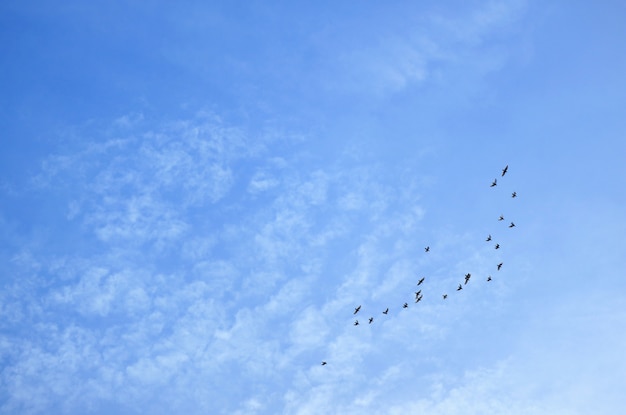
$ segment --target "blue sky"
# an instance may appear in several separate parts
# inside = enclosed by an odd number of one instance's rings
[[[626,6],[615,0],[592,6],[588,1],[460,1],[456,2],[182,2],[4,2],[0,7],[1,65],[0,128],[0,413],[41,414],[465,414],[619,414],[626,405],[626,334],[626,191]],[[416,290],[422,289],[423,301],[414,303]],[[467,272],[473,277],[457,292]]]

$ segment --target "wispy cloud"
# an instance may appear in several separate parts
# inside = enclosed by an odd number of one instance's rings
[[[425,82],[446,83],[451,82],[448,78],[459,71],[483,74],[498,69],[510,52],[492,47],[491,41],[496,33],[500,35],[514,33],[513,28],[525,12],[525,1],[511,1],[487,2],[482,4],[460,8],[455,12],[451,10],[439,10],[413,15],[408,10],[398,26],[391,28],[381,25],[377,36],[366,42],[339,42],[339,46],[332,49],[336,58],[329,60],[334,63],[333,70],[335,82],[328,87],[336,91],[365,92],[377,95],[397,92],[409,87],[419,86]]]
[[[381,237],[386,238],[408,223],[399,218],[390,230],[384,219],[393,199],[388,184],[366,171],[355,158],[339,167],[302,166],[296,152],[290,160],[265,156],[264,145],[273,146],[273,140],[248,146],[242,131],[224,126],[219,119],[202,116],[193,120],[146,127],[141,117],[134,122],[115,123],[114,132],[80,144],[77,149],[47,159],[36,182],[40,192],[68,192],[69,225],[79,225],[85,238],[99,244],[98,252],[66,254],[71,245],[25,255],[17,267],[38,264],[32,271],[50,282],[37,290],[43,306],[10,322],[37,327],[28,340],[8,334],[2,340],[24,352],[14,357],[1,382],[10,390],[4,409],[39,412],[62,396],[74,396],[65,402],[69,412],[92,405],[119,407],[131,412],[144,405],[159,413],[159,408],[187,408],[186,400],[196,400],[205,395],[211,402],[194,409],[217,407],[233,409],[230,398],[249,396],[240,410],[249,412],[282,405],[280,396],[254,398],[255,385],[271,381],[284,386],[330,351],[330,357],[362,360],[362,353],[353,354],[354,335],[338,327],[334,312],[351,304],[374,285],[380,261],[372,254]],[[16,289],[30,295],[8,297],[3,310],[30,308],[38,302],[29,288],[16,280]],[[72,369],[48,362],[62,355],[73,361]],[[35,375],[48,387],[35,391],[21,387],[26,381],[33,388]],[[329,263],[339,252],[347,256],[341,264]],[[217,381],[228,373],[238,385]],[[420,218],[412,212],[401,215],[410,222]],[[80,333],[61,340],[61,333]],[[365,239],[363,243],[350,241],[355,236]],[[35,393],[40,400],[24,401]],[[346,296],[350,284],[357,291]],[[349,363],[344,373],[355,373]],[[74,379],[83,379],[78,388]]]
[[[157,130],[147,129],[141,121],[118,123],[110,134],[115,138],[104,137],[84,145],[75,153],[48,157],[43,166],[43,172],[36,180],[37,184],[72,187],[74,196],[68,203],[69,218],[82,221],[103,241],[126,240],[160,243],[179,239],[186,232],[189,225],[185,215],[187,210],[215,203],[224,197],[232,187],[234,181],[232,169],[238,161],[250,157],[259,148],[246,141],[241,131],[223,126],[219,119],[202,113],[193,121],[179,121],[160,126]]]

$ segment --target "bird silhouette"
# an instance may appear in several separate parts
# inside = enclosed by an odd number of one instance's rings
[[[508,169],[508,165],[506,165],[504,169],[502,171],[502,177],[507,173]]]
[[[487,280],[488,282],[492,280],[492,277],[490,276],[488,276]]]
[[[468,272],[465,276],[465,284],[467,284],[471,277],[471,274],[469,273]]]
[[[444,300],[447,299],[447,294],[443,294],[442,296]]]
[[[495,246],[495,249],[499,249],[500,247],[499,243],[498,245],[497,243]]]
[[[516,226],[512,221],[509,226],[509,228],[512,228]]]
[[[498,220],[501,221],[505,220],[504,219],[504,216],[502,215],[501,214]]]
[[[408,303],[405,302],[403,305],[403,308],[408,308]]]
[[[500,270],[503,264],[504,263],[500,263],[497,265],[497,269]]]
[[[421,292],[421,290],[420,290],[416,292],[415,293],[416,298],[420,296]]]
[[[424,296],[420,296],[416,298],[415,303],[417,303],[421,301],[423,297]]]
[[[321,364],[323,366],[327,365],[327,362],[326,361],[322,361]]]
[[[386,308],[386,310],[382,312],[382,313],[386,315],[387,313],[388,315],[389,308]]]
[[[369,320],[369,324],[371,324],[373,322],[374,318],[372,317],[370,317]]]
[[[516,192],[514,191],[512,194],[512,198],[516,198],[517,196]]]
[[[361,305],[359,305],[359,306],[355,308],[355,310],[353,314],[357,314],[360,310],[361,309]]]
[[[490,187],[494,187],[497,186],[497,179],[494,179],[494,180],[490,186]]]
[[[460,283],[457,289],[457,291],[459,291],[463,289],[461,284]]]
[[[426,277],[422,277],[418,282],[417,284],[418,286],[422,284],[424,282],[425,278]]]
[[[430,247],[428,246],[424,248],[425,250],[425,252],[429,252],[430,251]]]
[[[488,242],[492,240],[492,238],[490,234],[489,234],[486,240]]]
[[[352,324],[355,326],[358,326],[359,325],[359,321],[358,320],[354,320],[356,321]]]

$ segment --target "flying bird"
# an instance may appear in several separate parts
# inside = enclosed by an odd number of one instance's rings
[[[488,242],[492,240],[492,238],[490,234],[489,234],[486,240]]]
[[[403,308],[408,308],[408,303],[405,302],[403,305]]]
[[[514,191],[512,194],[512,198],[516,198],[517,196],[516,192]]]
[[[357,314],[360,310],[361,309],[361,305],[359,305],[359,306],[355,308],[355,310],[353,314]]]
[[[425,278],[426,277],[422,277],[418,282],[417,284],[418,286],[422,284],[424,282]]]
[[[498,245],[497,243],[495,246],[495,249],[499,249],[500,247],[499,243]]]
[[[374,318],[372,317],[370,317],[369,320],[369,324],[371,324],[373,322]]]
[[[504,263],[500,263],[497,265],[497,269],[500,270],[503,264]]]
[[[415,303],[417,303],[421,301],[423,297],[424,296],[420,296],[416,298]]]
[[[471,274],[469,273],[468,272],[465,276],[465,284],[467,284],[471,277]]]
[[[457,289],[457,291],[459,291],[463,289],[461,284],[460,283]]]
[[[506,165],[504,169],[502,171],[502,176],[503,176],[507,173],[508,169],[508,165]]]
[[[509,226],[509,228],[512,228],[516,226],[512,221]]]
[[[421,292],[421,290],[420,290],[416,292],[415,293],[416,298],[420,296]]]
[[[425,250],[425,252],[429,252],[430,251],[430,247],[428,246],[424,248]]]
[[[444,300],[447,299],[447,294],[443,294],[442,296]]]
[[[322,366],[327,365],[327,362],[326,361],[322,361],[321,364]]]
[[[386,308],[386,310],[382,312],[382,313],[386,315],[387,313],[388,315],[389,308]]]
[[[355,326],[358,326],[359,325],[359,321],[358,320],[354,320],[356,321],[352,324]]]
[[[502,215],[501,214],[498,220],[501,221],[505,220],[504,219],[504,216]]]
[[[492,280],[492,277],[490,276],[488,276],[487,280],[488,282]]]
[[[497,186],[497,179],[494,179],[494,180],[490,186],[490,187],[494,187]]]

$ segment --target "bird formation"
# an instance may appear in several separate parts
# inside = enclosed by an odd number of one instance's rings
[[[457,292],[463,290],[463,286],[469,284],[472,274],[468,272],[464,276],[464,283],[459,283],[456,289]],[[423,298],[422,289],[415,292],[415,304],[419,303]],[[420,277],[417,282],[417,286],[421,286],[425,283],[426,277]],[[509,166],[507,164],[502,170],[501,177],[504,177],[508,171]],[[497,271],[500,271],[503,266],[503,262],[498,262],[495,267]],[[357,315],[360,311],[362,306],[358,305],[354,310],[353,315]],[[494,179],[490,186],[492,188],[498,186],[497,179]],[[410,306],[407,301],[402,304],[402,309],[406,309]],[[368,319],[368,324],[372,324],[375,318],[371,315]],[[427,245],[424,249],[425,253],[430,253],[431,247]],[[487,242],[492,242],[492,236],[490,233],[485,240]],[[445,301],[448,297],[448,293],[443,293],[441,298]],[[381,314],[388,315],[390,309],[387,307]],[[516,226],[513,221],[509,223],[508,228],[513,228]],[[501,248],[500,243],[495,243],[495,249],[497,250]],[[517,198],[517,194],[514,190],[511,195],[512,198]],[[497,221],[504,221],[504,215],[500,215]],[[492,276],[489,274],[486,280],[488,282],[492,281]],[[355,326],[359,326],[359,321],[355,320],[353,324]],[[325,366],[327,362],[323,361],[321,366]]]

